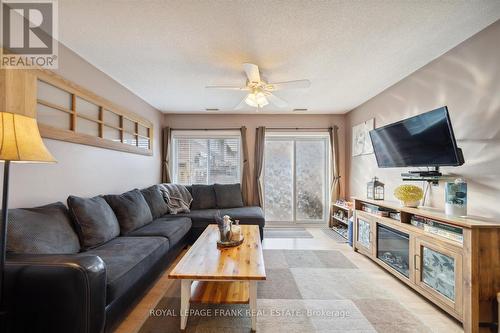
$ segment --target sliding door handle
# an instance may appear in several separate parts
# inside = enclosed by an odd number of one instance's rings
[[[420,269],[420,256],[417,254],[415,254],[414,257],[414,269],[417,271],[421,270]]]

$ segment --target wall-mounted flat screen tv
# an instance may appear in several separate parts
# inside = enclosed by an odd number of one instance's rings
[[[383,168],[394,167],[428,167],[451,166],[460,166],[465,162],[461,150],[457,146],[447,107],[446,106],[413,117],[372,130],[370,134],[378,166]]]

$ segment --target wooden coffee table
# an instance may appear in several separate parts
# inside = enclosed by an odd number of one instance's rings
[[[220,304],[249,304],[252,321],[252,331],[256,330],[256,319],[257,282],[266,279],[262,248],[258,225],[241,225],[241,231],[245,238],[243,243],[238,247],[218,249],[216,243],[219,238],[219,233],[217,225],[209,225],[198,239],[169,274],[169,279],[181,279],[181,330],[185,330],[189,313],[190,303]]]

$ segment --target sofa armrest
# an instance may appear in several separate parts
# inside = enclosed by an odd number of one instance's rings
[[[12,332],[71,332],[86,333],[103,332],[105,323],[106,277],[106,266],[100,257],[93,255],[78,254],[72,255],[33,255],[17,254],[8,256],[5,273],[5,293],[9,324]]]

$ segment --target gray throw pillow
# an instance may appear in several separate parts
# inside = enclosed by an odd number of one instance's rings
[[[161,191],[159,185],[153,185],[153,186],[140,190],[149,207],[151,211],[152,217],[155,219],[164,215],[168,213],[168,208],[167,204],[164,199]]]
[[[240,184],[215,184],[214,186],[216,197],[217,208],[231,208],[242,207],[244,206],[242,196]]]
[[[121,234],[124,235],[148,223],[152,222],[153,218],[151,211],[143,195],[137,188],[133,190],[119,195],[105,195],[104,197],[113,210],[118,220],[120,226]]]
[[[213,185],[192,185],[191,194],[192,192],[193,201],[191,205],[191,209],[197,210],[198,209],[207,209],[216,208],[216,198],[214,189]]]
[[[118,221],[113,211],[101,195],[91,198],[82,198],[74,196],[69,196],[67,200],[70,213],[73,219],[83,247],[87,249],[93,248],[119,236],[120,232]]]
[[[70,254],[79,253],[80,247],[78,237],[72,227],[71,220],[66,207],[63,203],[59,202],[34,208],[9,209],[7,236],[7,251],[14,253],[37,254]]]

